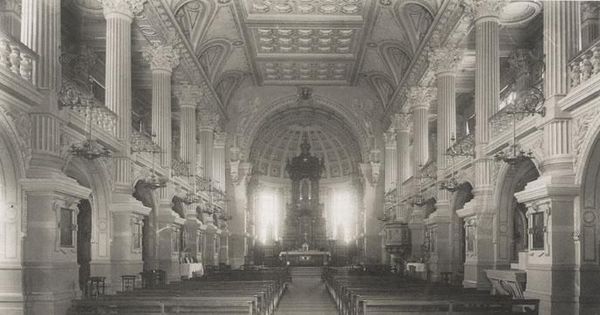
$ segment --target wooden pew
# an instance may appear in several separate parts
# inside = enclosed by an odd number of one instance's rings
[[[327,290],[335,301],[339,312],[344,315],[387,314],[422,314],[426,315],[449,314],[473,315],[486,314],[537,314],[539,301],[528,299],[515,300],[502,296],[492,296],[485,292],[476,291],[472,289],[464,289],[450,286],[446,284],[432,284],[422,281],[406,278],[392,274],[379,275],[375,273],[344,269],[337,270],[327,267],[322,276],[326,284]]]

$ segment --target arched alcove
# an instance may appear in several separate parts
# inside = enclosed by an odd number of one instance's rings
[[[472,185],[468,182],[464,182],[459,185],[459,189],[454,194],[451,206],[452,211],[453,231],[452,255],[453,261],[452,271],[456,275],[455,279],[457,283],[461,283],[464,279],[464,265],[466,261],[466,236],[464,220],[458,216],[457,216],[455,211],[464,207],[466,203],[470,201],[474,198]]]
[[[526,184],[538,178],[540,174],[535,165],[531,160],[526,160],[517,164],[505,166],[497,184],[498,188],[495,197],[497,211],[495,217],[494,237],[496,241],[495,250],[495,262],[498,267],[508,267],[510,263],[518,262],[518,253],[527,250],[527,239],[528,235],[527,230],[526,207],[518,202],[514,196],[514,194],[525,189]]]

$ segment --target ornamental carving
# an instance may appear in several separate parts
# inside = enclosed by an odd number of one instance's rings
[[[433,50],[429,54],[429,61],[433,69],[436,73],[451,72],[456,72],[458,65],[462,59],[463,55],[463,51],[458,49],[453,49],[442,48]]]
[[[200,128],[206,128],[215,129],[218,125],[219,120],[219,116],[215,113],[209,110],[205,109],[201,109],[200,111],[199,109],[197,116],[198,124]]]
[[[352,16],[356,15],[360,16],[362,13],[364,4],[364,0],[321,0],[305,1],[283,0],[274,1],[264,0],[251,0],[247,2],[250,13],[267,15],[273,14],[278,15],[283,14],[296,15],[294,14],[307,15],[348,15]]]
[[[579,162],[582,152],[584,143],[587,138],[590,126],[593,122],[597,121],[600,114],[600,109],[594,109],[580,115],[575,119],[574,124],[574,139],[573,143],[574,159],[574,163],[575,169]]]
[[[196,86],[189,84],[184,84],[182,85],[178,85],[174,87],[174,93],[178,101],[180,107],[184,107],[186,106],[191,107],[195,107],[199,100],[203,95],[201,89]]]
[[[396,114],[396,129],[399,131],[408,131],[411,129],[412,121],[412,115],[408,113],[398,113],[400,114]]]
[[[9,127],[15,131],[17,136],[17,143],[19,148],[19,152],[25,167],[28,168],[32,156],[31,139],[32,122],[30,117],[28,113],[21,111],[14,110],[12,111],[8,111],[4,108],[0,107],[0,114],[4,115],[8,119]]]
[[[435,99],[436,95],[436,88],[416,86],[418,87],[411,87],[408,92],[407,97],[408,101],[412,108],[429,108],[431,102]]]
[[[148,0],[99,0],[104,8],[105,15],[113,12],[126,14],[132,16],[140,13],[143,9],[144,3]]]
[[[152,70],[163,70],[172,71],[172,69],[178,66],[179,62],[179,54],[177,50],[173,46],[167,45],[158,45],[154,46],[145,46],[143,49],[143,55],[144,59],[150,63]]]
[[[510,1],[508,0],[463,0],[463,4],[465,8],[465,13],[471,18],[475,20],[485,17],[499,17],[500,14],[505,5]]]

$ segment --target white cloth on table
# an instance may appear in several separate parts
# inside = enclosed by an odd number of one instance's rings
[[[188,278],[188,279],[193,277],[195,272],[197,276],[202,276],[204,273],[203,264],[201,263],[184,263],[179,265],[179,270],[181,278],[182,277]]]

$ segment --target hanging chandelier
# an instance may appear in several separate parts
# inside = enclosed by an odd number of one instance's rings
[[[453,134],[450,139],[452,144],[445,155],[451,156],[451,161],[450,168],[451,174],[450,179],[441,181],[439,186],[440,190],[445,190],[450,192],[454,192],[458,190],[460,185],[458,181],[455,176],[455,157],[460,155],[464,152],[459,152],[455,149],[456,139]]]
[[[417,187],[417,191],[415,195],[411,198],[411,205],[420,207],[425,205],[427,202],[424,197],[422,193],[422,184],[424,178],[434,178],[427,174],[423,174],[424,172],[423,167],[420,163],[418,166],[418,174],[417,181],[418,179]]]
[[[91,105],[86,107],[89,112],[89,127],[87,132],[86,139],[81,142],[72,144],[69,149],[69,153],[73,156],[80,157],[91,161],[100,158],[108,158],[112,155],[111,151],[102,145],[96,140],[92,138],[93,109]],[[86,129],[88,122],[86,119]]]
[[[160,153],[161,151],[160,147],[151,139],[151,145],[146,149],[141,150],[141,152],[149,152],[152,154],[152,158],[151,175],[147,177],[143,180],[144,186],[149,189],[153,190],[166,187],[168,182],[168,178],[157,174],[155,167],[155,159],[156,153]],[[157,136],[153,133],[150,137],[154,138]]]

